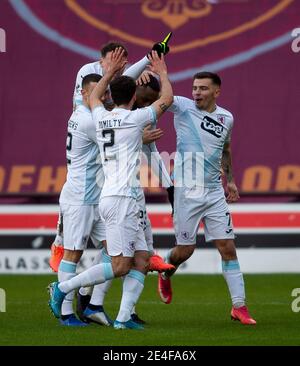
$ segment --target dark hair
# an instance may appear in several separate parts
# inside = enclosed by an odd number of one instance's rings
[[[198,79],[203,79],[207,78],[212,80],[213,83],[219,86],[221,86],[221,79],[219,75],[215,73],[204,71],[203,72],[199,72],[194,75],[193,80]]]
[[[110,42],[106,44],[101,48],[101,57],[105,57],[107,54],[108,53],[115,50],[118,46],[119,47],[123,48],[125,52],[124,51],[124,56],[126,57],[128,56],[128,52],[125,46],[122,44],[118,42]]]
[[[101,80],[102,76],[98,74],[92,73],[90,74],[89,74],[83,77],[82,82],[82,89],[86,87],[89,83],[95,82],[97,83]]]
[[[150,74],[149,75],[150,80],[149,82],[142,85],[142,87],[149,87],[153,90],[157,92],[160,92],[160,84],[157,78]]]
[[[111,95],[114,102],[117,106],[124,104],[128,104],[132,98],[136,91],[136,84],[134,80],[134,79],[128,76],[120,76],[111,81],[110,86]]]

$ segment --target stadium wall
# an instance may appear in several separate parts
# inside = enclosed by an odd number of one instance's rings
[[[230,207],[236,235],[236,243],[238,250],[238,254],[242,270],[246,273],[267,273],[300,272],[300,204],[235,204]],[[55,235],[58,210],[58,205],[1,205],[0,210],[0,273],[13,274],[51,273],[48,263],[50,253],[49,249]],[[202,234],[203,230],[201,226],[197,240],[198,248],[193,256],[179,269],[178,273],[221,273],[221,264],[219,254],[212,244],[205,242]],[[174,232],[169,205],[148,205],[148,212],[153,226],[154,242],[158,252],[163,255],[174,243]],[[89,247],[82,259],[79,269],[81,271],[91,265],[94,256],[96,252],[89,242]]]
[[[180,1],[174,0],[148,1],[101,1],[97,0],[79,1],[0,0],[0,28],[7,34],[5,52],[0,52],[0,115],[1,123],[0,146],[0,193],[30,195],[59,194],[65,181],[66,165],[65,157],[66,125],[72,111],[72,99],[77,72],[84,65],[99,59],[101,46],[109,41],[114,40],[124,43],[128,49],[131,64],[143,58],[155,43],[172,30],[173,35],[170,41],[170,53],[166,57],[170,78],[176,95],[191,97],[193,75],[202,69],[219,73],[222,79],[222,91],[217,103],[232,112],[235,120],[232,135],[232,147],[235,178],[240,191],[246,193],[300,193],[299,112],[300,89],[298,82],[300,53],[298,49],[299,39],[295,34],[299,28],[300,1],[293,0],[203,1]],[[157,142],[158,150],[171,154],[175,151],[176,139],[172,115],[168,113],[161,119],[160,128],[164,129],[164,136]],[[15,85],[22,85],[22,93],[16,97]],[[154,194],[160,190],[156,188],[148,191]]]

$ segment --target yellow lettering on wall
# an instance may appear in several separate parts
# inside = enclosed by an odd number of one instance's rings
[[[285,191],[300,191],[300,167],[295,165],[284,165],[286,166],[282,166],[278,169],[278,173],[275,190],[280,192]]]
[[[7,191],[10,193],[16,193],[21,191],[23,187],[24,186],[28,186],[32,184],[33,183],[33,179],[32,174],[34,174],[37,168],[33,165],[23,165],[17,166],[17,165],[12,167],[11,172],[10,178]]]
[[[50,193],[48,192],[60,193],[61,190],[64,183],[66,179],[66,167],[64,166],[59,167],[56,169],[52,169],[54,168],[50,166],[46,166],[41,168],[40,172],[36,191],[39,193]]]
[[[246,169],[244,173],[242,183],[241,190],[245,192],[266,192],[270,190],[271,189],[272,177],[272,169],[266,166],[256,165],[258,166],[253,166]]]

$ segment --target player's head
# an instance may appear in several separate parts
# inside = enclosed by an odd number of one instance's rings
[[[85,76],[82,80],[82,89],[81,94],[82,92],[83,101],[85,105],[89,106],[89,99],[92,92],[96,86],[99,81],[100,81],[102,77],[98,74],[93,73]],[[102,96],[101,101],[105,104],[110,97],[109,91],[107,90],[103,97]]]
[[[210,111],[215,107],[216,100],[220,93],[221,83],[221,78],[217,74],[210,72],[203,71],[195,74],[193,80],[193,86],[192,93],[196,106],[203,110]]]
[[[136,99],[136,84],[133,78],[132,78],[128,76],[120,76],[115,78],[115,79],[111,81],[110,86],[111,96],[114,103],[118,106],[122,105],[127,106],[131,109]]]
[[[128,52],[126,48],[123,44],[116,42],[109,42],[102,47],[101,51],[100,64],[104,73],[106,73],[108,67],[111,60],[111,56],[113,51],[117,48],[120,47],[123,49],[124,49],[124,60],[127,60],[128,54]],[[123,72],[123,70],[121,70],[120,74],[124,73]]]
[[[160,88],[160,84],[158,80],[154,76],[150,74],[149,76],[150,80],[148,83],[142,85],[138,85],[136,91],[136,100],[134,104],[133,109],[146,107],[151,105],[153,103],[159,98]]]

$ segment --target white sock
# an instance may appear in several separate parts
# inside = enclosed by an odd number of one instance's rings
[[[105,282],[94,286],[91,299],[90,302],[91,305],[103,305],[106,294],[111,286],[112,282],[112,280],[108,280]]]
[[[58,278],[59,282],[66,281],[76,276],[76,271],[77,263],[72,262],[64,260],[62,260],[59,266],[58,273]],[[61,311],[61,315],[69,315],[73,313],[73,307],[74,291],[70,291],[66,296],[62,304]]]
[[[222,267],[223,275],[227,283],[229,290],[233,306],[237,308],[245,305],[245,289],[244,284],[243,275],[240,270],[239,261],[237,260],[222,261]]]
[[[136,309],[134,305],[131,311],[131,315],[136,313]]]
[[[89,286],[105,282],[107,280],[114,278],[114,274],[112,269],[112,265],[108,263],[102,263],[104,264],[99,264],[92,267],[88,269],[71,279],[63,282],[59,284],[59,288],[62,292],[67,293],[77,288]]]
[[[79,290],[80,295],[84,296],[91,295],[93,291],[93,288],[91,287],[81,287]],[[95,257],[94,257],[92,265],[93,266],[97,264],[101,263],[102,259],[102,250],[99,250]]]
[[[92,295],[90,302],[91,305],[103,305],[106,294],[111,286],[112,282],[112,280],[107,280],[106,282],[96,285],[95,285],[93,290]],[[104,247],[100,252],[95,258],[93,263],[96,264],[101,262],[104,263],[111,263],[111,258],[107,253]]]
[[[131,315],[131,311],[133,307],[137,302],[141,294],[144,287],[144,283],[145,275],[137,270],[131,270],[125,277],[123,283],[123,287],[122,298],[120,307],[118,315],[116,320],[121,322],[125,322],[129,320]]]
[[[92,293],[91,289],[92,291],[92,287],[81,287],[79,290],[80,295],[85,296],[90,295]]]

